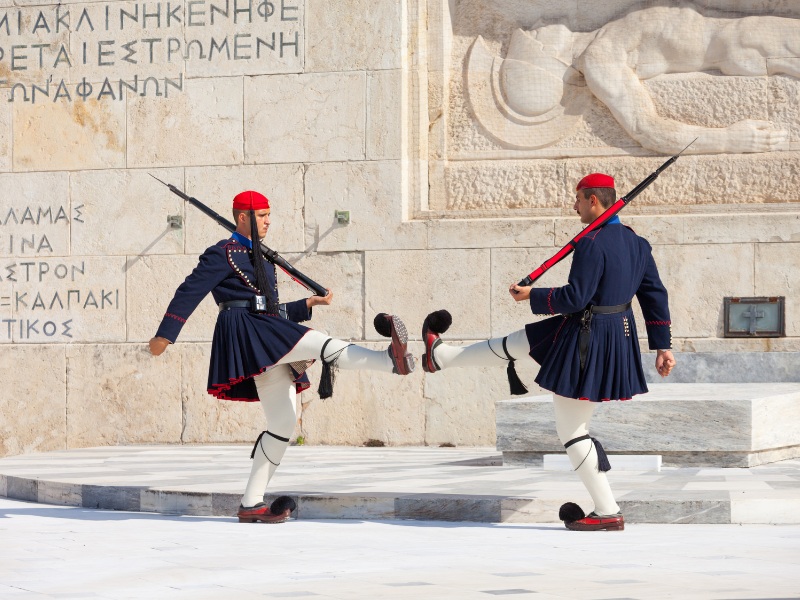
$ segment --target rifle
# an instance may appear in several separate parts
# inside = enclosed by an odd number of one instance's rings
[[[625,196],[619,199],[555,254],[518,283],[519,286],[530,286],[550,268],[573,252],[578,242],[587,234],[602,226],[619,212],[632,200],[657,179],[661,172],[674,163],[683,152],[696,141],[697,137],[678,154],[673,156],[652,173]]]
[[[323,287],[298,270],[276,252],[262,243],[258,243],[264,256],[268,261],[281,268],[285,272],[295,281],[314,293],[315,295],[323,297],[327,295],[327,290]],[[235,232],[236,228],[234,224],[224,218],[209,207],[196,199],[187,195],[174,186],[165,182],[150,174],[155,179],[165,185],[174,193],[197,208],[202,212],[213,219],[220,225],[231,232]]]

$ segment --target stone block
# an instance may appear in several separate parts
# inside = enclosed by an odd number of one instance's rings
[[[37,502],[38,496],[38,480],[34,479],[22,478],[6,476],[6,496],[11,499],[32,502]]]
[[[252,443],[265,427],[265,417],[259,402],[247,402],[218,400],[207,393],[207,386],[210,351],[210,344],[179,344],[169,350],[179,354],[181,363],[180,375],[174,374],[170,376],[180,384],[182,402],[183,422],[181,434],[181,443],[220,443],[237,442]]]
[[[52,481],[39,480],[38,485],[36,502],[43,504],[49,504],[71,506],[82,506],[82,484],[78,483],[67,483]]]
[[[511,283],[517,283],[554,254],[557,249],[508,249],[498,248],[492,250],[491,263],[491,302],[492,336],[503,336],[523,328],[528,323],[548,317],[541,315],[533,315],[529,301],[515,301],[508,291]],[[567,284],[571,259],[566,259],[546,271],[543,276],[534,283],[535,287],[547,288],[555,286],[562,286]]]
[[[552,249],[551,254],[555,252],[554,227],[554,219],[543,218],[539,219],[448,219],[430,220],[429,225],[428,249],[459,248],[545,248]],[[570,240],[564,239],[562,245]]]
[[[320,367],[317,362],[310,370],[311,389],[303,393],[303,406],[300,431],[308,443],[318,445],[362,445],[369,440],[378,440],[389,446],[420,445],[424,444],[426,422],[425,403],[422,393],[422,376],[420,366],[413,374],[406,376],[380,372],[339,370],[336,374],[333,398],[320,400],[316,392],[319,380]],[[384,351],[388,346],[386,342],[362,344],[373,350]],[[419,357],[419,346],[414,344],[409,350]]]
[[[53,6],[20,7],[18,3],[12,2],[16,10],[3,11],[8,18],[4,31],[8,26],[6,41],[0,67],[0,81],[5,80],[3,87],[11,87],[21,83],[26,89],[27,102],[32,100],[32,84],[39,88],[35,95],[36,102],[52,102],[62,79],[70,82],[67,61],[59,61],[59,68],[53,68],[61,47],[69,48],[70,31],[62,26],[59,31],[55,31],[57,8]],[[15,102],[22,101],[22,86],[15,94]],[[21,30],[16,26],[18,17],[23,25]],[[40,11],[43,15],[43,20],[39,19]],[[42,25],[43,21],[47,23],[46,27]],[[37,45],[46,45],[43,49]]]
[[[112,445],[175,443],[180,441],[182,426],[182,414],[180,382],[175,375],[180,369],[180,355],[176,352],[167,352],[159,357],[152,357],[143,345],[100,344],[91,346],[68,346],[67,351],[67,412],[70,417],[67,423],[67,448],[76,448]]]
[[[395,518],[395,497],[388,494],[384,496],[377,494],[373,496],[358,494],[353,495],[330,497],[322,495],[305,495],[298,497],[297,519],[378,519],[383,520]]]
[[[603,403],[595,412],[592,419],[592,435],[598,438],[608,453],[626,453],[661,454],[666,466],[753,466],[778,459],[800,456],[800,434],[779,424],[797,419],[800,387],[797,383],[775,383],[771,384],[656,384],[650,386],[651,392],[632,401]],[[497,447],[505,454],[562,452],[552,419],[552,395],[497,402]]]
[[[551,523],[560,522],[557,518],[561,505],[568,501],[590,505],[592,501],[588,493],[578,490],[572,492],[569,499],[563,498],[502,498],[501,503],[501,511],[500,522],[507,523]]]
[[[744,490],[730,499],[730,523],[747,524],[800,524],[800,501],[795,490],[776,490],[768,498],[764,498],[762,493],[757,496]]]
[[[371,160],[399,160],[401,156],[401,133],[403,129],[401,104],[403,96],[403,73],[399,70],[369,72],[367,76],[366,135],[366,159]]]
[[[14,345],[3,347],[0,353],[0,370],[3,374],[3,393],[0,397],[0,456],[62,450],[66,448],[66,360],[63,346],[41,346]]]
[[[689,244],[724,244],[759,243],[758,248],[767,247],[773,244],[800,241],[800,214],[781,213],[777,214],[756,214],[740,215],[722,214],[706,216],[702,215],[685,216],[684,241]],[[780,245],[784,249],[792,246]]]
[[[126,164],[126,148],[131,148],[131,140],[137,139],[135,130],[128,138],[126,128],[126,109],[123,103],[100,101],[93,99],[85,101],[74,99],[70,101],[60,99],[55,102],[37,103],[13,103],[13,170],[18,171],[76,170],[87,169],[124,168]]]
[[[800,79],[782,75],[776,75],[768,78],[769,95],[768,101],[769,120],[788,130],[790,142],[800,142],[800,109],[796,101],[800,92]],[[800,58],[793,59],[800,64]],[[771,61],[767,60],[768,67]]]
[[[402,184],[402,165],[397,161],[376,161],[368,162],[316,164],[308,166],[305,182],[306,204],[305,210],[306,226],[306,247],[319,252],[329,252],[367,250],[385,250],[390,239],[392,249],[425,248],[427,239],[427,224],[421,221],[406,221],[404,202],[401,194]],[[346,225],[338,223],[335,216],[337,209],[350,211],[350,223]]]
[[[140,511],[164,514],[189,515],[212,515],[212,493],[181,491],[171,491],[167,492],[162,490],[142,489],[140,497]]]
[[[366,80],[364,73],[340,73],[322,74],[313,73],[297,75],[275,75],[247,78],[244,84],[244,93],[247,100],[244,106],[245,148],[244,161],[250,163],[320,162],[342,160],[362,160],[365,155]],[[236,118],[241,123],[241,115]]]
[[[752,244],[658,246],[654,247],[653,253],[661,278],[669,293],[673,337],[715,337],[722,334],[723,297],[738,296],[750,295],[754,289],[753,258],[754,250]],[[636,321],[640,339],[645,339],[644,322],[636,302]]]
[[[242,119],[243,109],[243,96],[242,86],[233,84],[233,78],[191,79],[185,80],[183,92],[167,96],[132,96],[127,101],[127,120],[128,142],[125,157],[128,168],[137,168],[208,165],[233,165],[242,163],[243,133]]]
[[[46,343],[105,342],[124,341],[126,336],[124,319],[126,295],[124,261],[122,257],[99,258],[81,257],[41,261],[34,265],[15,286],[11,301],[16,321],[13,341],[21,343]]]
[[[177,288],[198,264],[198,257],[194,256],[178,255],[176,256],[138,256],[127,261],[127,279],[129,292],[126,299],[127,311],[127,340],[134,342],[147,342],[154,336]],[[218,309],[210,293],[201,303],[188,320],[179,334],[178,341],[210,341],[213,335]]]
[[[761,349],[731,348],[724,352],[721,347],[710,351],[697,350],[689,352],[681,352],[677,357],[678,365],[669,376],[669,383],[777,383],[800,382],[800,371],[796,368],[800,361],[800,351],[772,351],[767,347]],[[643,356],[643,365],[648,382],[658,383],[661,379],[655,370],[654,361],[655,353],[651,352]],[[759,341],[769,342],[771,338],[765,338]]]
[[[0,222],[3,226],[0,236],[0,256],[9,257],[2,275],[4,281],[15,282],[19,280],[19,276],[7,270],[18,271],[20,260],[41,256],[68,256],[70,252],[70,236],[73,226],[76,231],[84,227],[81,202],[70,203],[69,188],[69,175],[65,173],[28,173],[0,174],[0,187],[3,191],[0,201]],[[39,277],[37,269],[34,277]]]
[[[727,524],[732,522],[731,517],[732,502],[727,492],[716,498],[701,499],[688,501],[684,499],[668,497],[659,497],[659,492],[651,494],[632,493],[623,495],[616,499],[628,522],[635,523],[694,524],[704,523],[715,524]]]
[[[723,76],[699,73],[666,74],[643,82],[649,92],[660,116],[679,122],[714,128],[724,127],[746,119],[768,120],[768,77],[759,77]]]
[[[757,244],[755,251],[755,291],[754,296],[786,296],[785,315],[785,322],[786,336],[795,337],[800,336],[800,308],[796,300],[800,295],[800,286],[796,275],[800,266],[800,243],[791,243],[787,244]]]
[[[212,496],[212,516],[235,516],[238,510],[242,496],[241,494],[213,493]]]
[[[703,168],[708,166],[701,160],[706,157],[683,156],[666,170],[662,172],[655,181],[631,201],[624,210],[625,216],[636,214],[644,210],[652,210],[662,207],[669,207],[669,213],[674,215],[676,206],[715,203],[722,201],[718,192],[712,196],[698,194],[696,189],[698,185],[697,181]],[[614,177],[618,196],[622,198],[665,162],[665,157],[609,157],[603,159],[602,169]],[[575,186],[586,174],[599,171],[597,158],[580,158],[566,162],[565,169],[565,188],[561,195],[564,199],[565,215],[576,217],[573,210]]]
[[[183,229],[173,229],[167,222],[167,215],[183,215],[183,201],[152,179],[151,174],[165,181],[180,184],[183,170],[175,169],[146,171],[108,170],[79,172],[71,175],[69,190],[74,203],[79,203],[82,222],[73,223],[71,241],[71,254],[80,256],[133,255],[132,261],[145,254],[173,254],[182,252],[184,240]]]
[[[391,0],[352,0],[343,5],[322,0],[307,0],[307,39],[306,70],[315,72],[332,71],[383,70],[400,68],[404,50],[402,44],[403,12],[400,4]]]
[[[457,162],[445,168],[446,210],[471,211],[506,211],[524,209],[538,209],[537,214],[560,214],[565,202],[573,203],[572,195],[564,184],[564,163],[550,160],[524,161],[479,161]]]
[[[12,167],[12,108],[10,104],[0,102],[0,172],[11,171]],[[6,88],[0,86],[0,90],[5,94]]]
[[[501,497],[485,496],[480,497],[452,495],[432,498],[421,495],[409,495],[396,498],[395,503],[395,514],[398,519],[449,521],[484,522],[494,523],[501,521]]]
[[[424,393],[426,402],[425,445],[436,446],[447,443],[457,446],[493,446],[496,440],[495,419],[495,401],[510,396],[505,364],[499,362],[494,368],[449,369],[437,374],[425,374]],[[516,362],[516,368],[519,376],[529,389],[541,391],[534,381],[539,366],[530,358]]]
[[[296,164],[279,164],[274,165],[186,168],[186,193],[194,197],[233,224],[232,202],[235,195],[246,190],[256,190],[269,198],[271,211],[271,223],[264,244],[282,254],[288,252],[299,252],[305,250],[304,237],[304,219],[303,166]],[[186,252],[199,255],[208,247],[220,240],[231,236],[230,232],[195,207],[186,205],[185,210]]]
[[[199,3],[190,7],[199,14],[193,20],[203,28],[195,28],[190,22],[186,35],[187,51],[191,35],[201,43],[205,52],[200,51],[196,43],[191,50],[192,58],[186,61],[186,75],[192,78],[198,77],[244,75],[260,75],[266,73],[294,73],[303,71],[306,44],[305,33],[305,2],[284,0],[279,3],[264,4],[234,5],[244,11],[227,19],[221,17],[210,8],[212,4]]]
[[[141,510],[141,493],[143,488],[139,487],[87,485],[83,485],[82,490],[82,506],[85,508],[105,510],[116,510],[138,512]]]
[[[797,201],[797,187],[800,183],[800,175],[797,171],[796,166],[800,153],[784,151],[760,154],[721,155],[712,157],[691,157],[697,164],[694,190],[690,193],[696,196],[698,204],[742,204],[747,205],[788,203]],[[747,212],[754,212],[752,208]]]
[[[108,79],[112,84],[104,89],[113,91],[113,95],[104,96],[105,101],[124,99],[125,90],[116,83],[122,79],[132,85],[139,78],[139,91],[145,79],[151,77],[162,82],[165,77],[178,81],[185,73],[184,38],[192,35],[185,28],[186,16],[183,6],[174,13],[179,19],[169,15],[175,8],[175,4],[140,5],[130,0],[80,4],[71,7],[60,7],[60,14],[69,25],[67,47],[72,60],[68,73],[68,81],[101,83]],[[59,57],[57,50],[49,50],[50,57],[46,58],[51,66]],[[43,7],[49,9],[51,22],[56,20],[56,11],[49,7]],[[61,69],[52,69],[53,74]]]
[[[324,287],[331,289],[334,295],[333,303],[328,306],[319,306],[314,308],[311,320],[302,324],[326,333],[331,336],[347,340],[359,340],[364,338],[364,331],[373,329],[374,314],[365,315],[363,308],[364,284],[364,261],[362,253],[337,253],[333,254],[287,255],[283,256],[296,268]],[[279,269],[278,274],[280,300],[285,302],[307,298],[313,294]]]
[[[411,251],[377,251],[367,253],[365,285],[367,303],[365,307],[366,316],[382,312],[400,315],[408,326],[413,337],[421,336],[421,324],[429,312],[442,308],[444,303],[453,317],[453,324],[446,334],[449,340],[488,338],[490,332],[491,296],[489,272],[490,264],[490,250],[443,250]],[[368,328],[365,334],[368,339],[378,339],[378,334]]]

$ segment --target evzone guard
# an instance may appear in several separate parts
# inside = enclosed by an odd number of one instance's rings
[[[269,507],[264,501],[265,490],[281,461],[296,426],[296,394],[310,386],[305,370],[318,358],[324,363],[319,395],[326,397],[332,395],[332,368],[372,370],[406,375],[414,370],[414,359],[407,351],[406,327],[398,317],[381,313],[375,317],[376,330],[392,339],[388,351],[371,350],[330,337],[300,324],[310,319],[314,306],[332,304],[333,293],[280,304],[275,267],[265,264],[259,241],[266,236],[270,223],[270,206],[267,197],[255,191],[244,191],[233,198],[233,214],[236,228],[231,237],[208,248],[200,257],[198,265],[177,289],[149,346],[152,354],[158,356],[177,338],[185,322],[207,294],[211,293],[219,308],[212,344],[207,392],[219,400],[260,401],[267,420],[267,428],[257,439],[252,450],[252,469],[237,515],[240,522],[278,523],[287,520],[296,505],[288,496],[279,497]]]
[[[667,376],[676,363],[671,351],[671,326],[667,291],[661,282],[649,243],[614,216],[576,242],[567,286],[545,288],[514,284],[508,290],[517,302],[528,300],[534,314],[551,316],[501,338],[496,338],[461,347],[443,343],[439,336],[451,325],[451,315],[444,309],[427,315],[422,330],[425,352],[422,358],[425,372],[434,373],[446,368],[506,365],[513,394],[526,392],[516,375],[513,362],[530,357],[541,366],[535,383],[554,394],[555,422],[557,433],[573,466],[594,502],[594,509],[587,515],[576,503],[568,502],[561,507],[559,517],[571,530],[624,530],[624,518],[615,500],[606,476],[610,466],[600,443],[589,435],[589,422],[596,405],[601,402],[628,399],[648,391],[644,375],[631,302],[636,295],[644,316],[649,348],[656,351],[656,369],[662,377]],[[574,208],[583,224],[591,224],[617,201],[613,177],[594,172],[577,183]]]

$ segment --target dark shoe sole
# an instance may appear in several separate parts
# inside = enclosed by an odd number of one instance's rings
[[[241,523],[254,523],[258,522],[268,524],[277,524],[285,522],[289,520],[291,511],[287,511],[281,515],[274,515],[270,514],[262,515],[242,516],[238,516],[238,521]]]
[[[624,530],[624,520],[619,521],[594,523],[586,523],[579,521],[565,522],[566,528],[575,531],[620,531]]]
[[[392,341],[390,348],[394,364],[398,373],[402,375],[410,374],[415,369],[415,362],[413,357],[407,350],[408,335],[406,327],[400,318],[395,316],[388,316],[390,324]]]

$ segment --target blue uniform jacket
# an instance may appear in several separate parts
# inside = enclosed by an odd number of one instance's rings
[[[311,318],[311,312],[304,299],[279,305],[280,316],[252,312],[246,307],[228,308],[218,314],[212,342],[207,391],[218,399],[244,401],[255,401],[259,399],[253,378],[280,362],[296,345],[309,329],[298,324]],[[174,343],[186,321],[206,295],[210,292],[218,304],[236,300],[249,300],[258,293],[251,252],[246,245],[250,240],[235,237],[220,241],[202,254],[196,268],[177,289],[156,333]],[[313,361],[302,361],[290,363],[297,391],[308,389],[309,383],[305,371]],[[278,306],[276,274],[274,267],[265,269],[269,284],[267,292]]]
[[[563,396],[597,401],[628,398],[647,391],[632,310],[608,315],[593,315],[588,358],[584,370],[580,368],[578,346],[581,314],[588,305],[613,306],[629,303],[636,296],[642,310],[650,349],[671,349],[671,325],[667,291],[662,283],[648,242],[615,219],[580,239],[575,248],[567,286],[531,289],[530,304],[533,314],[561,316],[530,324],[526,328],[531,347],[531,356],[542,366],[536,381],[542,387]]]
[[[235,239],[225,239],[210,247],[200,256],[198,265],[178,288],[165,313],[156,335],[175,342],[185,322],[208,293],[212,293],[214,299],[217,304],[234,300],[248,300],[256,294],[255,275],[248,248]],[[311,312],[304,299],[281,305],[282,312],[291,321],[298,323],[311,319]],[[267,267],[266,272],[272,297],[275,303],[279,302],[275,269]]]

